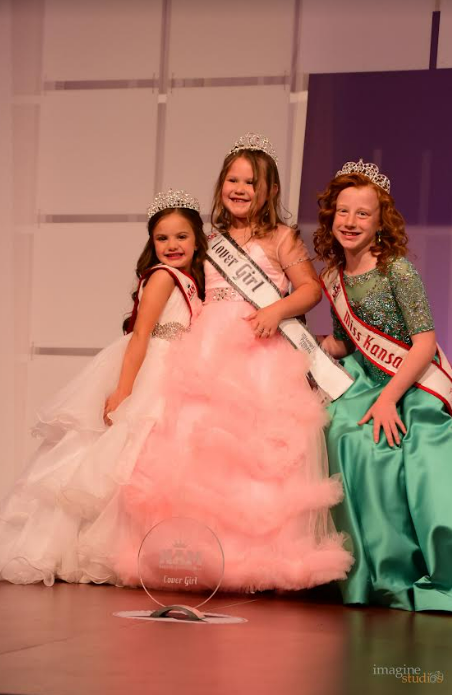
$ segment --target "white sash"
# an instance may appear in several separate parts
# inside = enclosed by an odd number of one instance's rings
[[[210,235],[207,255],[208,259],[216,269],[243,298],[257,309],[266,307],[282,298],[282,294],[277,287],[265,273],[233,239],[226,233]],[[298,318],[291,318],[282,320],[278,328],[282,335],[297,349],[308,353],[310,358],[310,373],[321,389],[333,400],[341,396],[354,381],[344,369],[321,349],[304,324]]]
[[[342,271],[336,269],[325,273],[321,279],[326,295],[330,302],[340,323],[357,349],[370,361],[384,372],[392,376],[396,374],[409,350],[409,346],[367,324],[356,316],[351,309],[343,283]],[[418,380],[414,385],[423,390],[439,398],[446,406],[452,416],[452,369],[442,349],[437,345],[437,357],[440,362],[432,361]]]
[[[177,286],[183,294],[189,309],[191,317],[193,314],[192,303],[197,296],[197,289],[195,281],[190,276],[183,272],[170,266],[163,264],[159,264],[152,267],[151,271],[147,277],[149,277],[155,270],[164,269],[173,277]]]

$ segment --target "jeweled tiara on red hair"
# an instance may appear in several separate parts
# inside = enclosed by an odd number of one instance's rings
[[[347,174],[358,173],[362,174],[368,178],[374,183],[380,187],[388,193],[390,193],[390,182],[389,178],[379,172],[378,166],[372,163],[365,163],[361,157],[358,162],[348,162],[343,166],[341,170],[337,172],[336,177]]]

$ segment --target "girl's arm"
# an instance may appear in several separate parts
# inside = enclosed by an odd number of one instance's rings
[[[291,294],[262,309],[256,311],[247,317],[254,331],[258,337],[271,337],[276,333],[279,323],[284,319],[301,315],[306,313],[321,301],[322,293],[321,286],[311,261],[307,259],[287,269],[286,274],[294,289]]]
[[[353,343],[342,326],[333,309],[330,306],[330,313],[333,324],[333,329],[332,334],[326,335],[317,335],[316,337],[318,342],[324,350],[334,358],[339,359],[343,358],[354,351],[355,347]]]
[[[164,270],[157,270],[150,277],[143,291],[133,332],[125,352],[117,388],[106,400],[104,410],[104,422],[108,425],[112,424],[108,416],[112,411],[116,410],[123,400],[130,395],[137,375],[145,357],[150,335],[175,286],[173,278]]]
[[[382,427],[391,448],[395,443],[400,444],[400,438],[399,429],[406,435],[406,427],[399,417],[396,407],[397,402],[418,379],[426,369],[436,353],[436,338],[434,330],[412,335],[412,345],[400,368],[384,388],[380,395],[358,424],[363,425],[373,418],[373,431],[375,444],[379,441],[380,431]]]

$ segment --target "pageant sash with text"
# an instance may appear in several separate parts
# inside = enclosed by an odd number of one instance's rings
[[[208,259],[216,269],[243,298],[257,309],[263,308],[282,298],[281,292],[268,276],[227,233],[214,234],[209,238]],[[344,393],[353,382],[349,374],[335,361],[322,350],[315,339],[299,318],[290,318],[282,321],[279,325],[279,332],[297,349],[308,353],[310,360],[310,373],[318,385],[327,395],[330,399],[335,400]]]
[[[349,304],[343,281],[343,272],[336,269],[325,273],[321,280],[325,292],[341,325],[357,349],[370,361],[388,375],[394,376],[410,350],[409,346],[365,323],[354,314]],[[437,355],[438,362],[432,361],[418,380],[414,385],[440,399],[446,406],[452,416],[452,369],[442,349],[437,345]]]
[[[166,270],[173,278],[176,284],[182,293],[190,311],[190,315],[193,316],[192,301],[198,296],[196,284],[193,278],[186,273],[170,266],[163,264],[159,264],[152,267],[152,272],[161,269]]]
[[[156,270],[163,269],[167,271],[173,278],[176,284],[182,293],[190,311],[190,316],[193,316],[192,302],[198,295],[195,281],[187,274],[164,264],[157,264],[150,269],[140,278],[138,286],[131,316],[128,322],[126,332],[132,333],[137,318],[139,302],[145,283]]]

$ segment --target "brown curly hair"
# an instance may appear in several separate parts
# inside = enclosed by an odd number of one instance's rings
[[[251,164],[253,172],[254,189],[256,193],[249,211],[248,222],[255,237],[259,238],[275,230],[278,224],[285,224],[282,218],[282,212],[279,175],[275,160],[263,151],[245,149],[229,154],[225,159],[215,187],[211,218],[213,228],[221,232],[226,232],[230,228],[232,220],[229,212],[224,207],[222,201],[222,188],[229,170],[234,161],[241,157],[245,159]],[[267,197],[263,206],[259,210],[258,206],[259,194],[266,184],[267,188]]]
[[[358,187],[371,186],[375,190],[380,204],[380,224],[381,228],[380,241],[371,246],[370,251],[377,259],[377,268],[382,272],[386,272],[389,261],[394,258],[406,255],[408,239],[406,234],[404,218],[396,208],[394,200],[391,195],[369,180],[365,175],[358,173],[339,175],[331,181],[325,191],[318,196],[319,214],[319,226],[314,234],[314,248],[318,259],[324,261],[328,269],[344,266],[345,260],[345,255],[342,247],[332,234],[332,227],[335,214],[337,198],[343,189],[350,187]]]
[[[201,216],[197,211],[187,208],[166,208],[152,216],[148,222],[148,228],[149,238],[137,262],[136,273],[138,280],[146,284],[146,276],[149,276],[151,268],[161,262],[157,257],[154,243],[153,232],[160,220],[174,213],[176,213],[185,218],[189,223],[195,235],[196,247],[191,266],[191,274],[195,281],[198,289],[198,295],[202,301],[205,297],[205,288],[204,261],[206,257],[208,241],[203,229],[203,224]],[[131,294],[134,304],[134,311],[130,315],[126,317],[123,323],[123,333],[129,333],[132,329],[131,321],[135,314],[138,302],[138,288]]]

